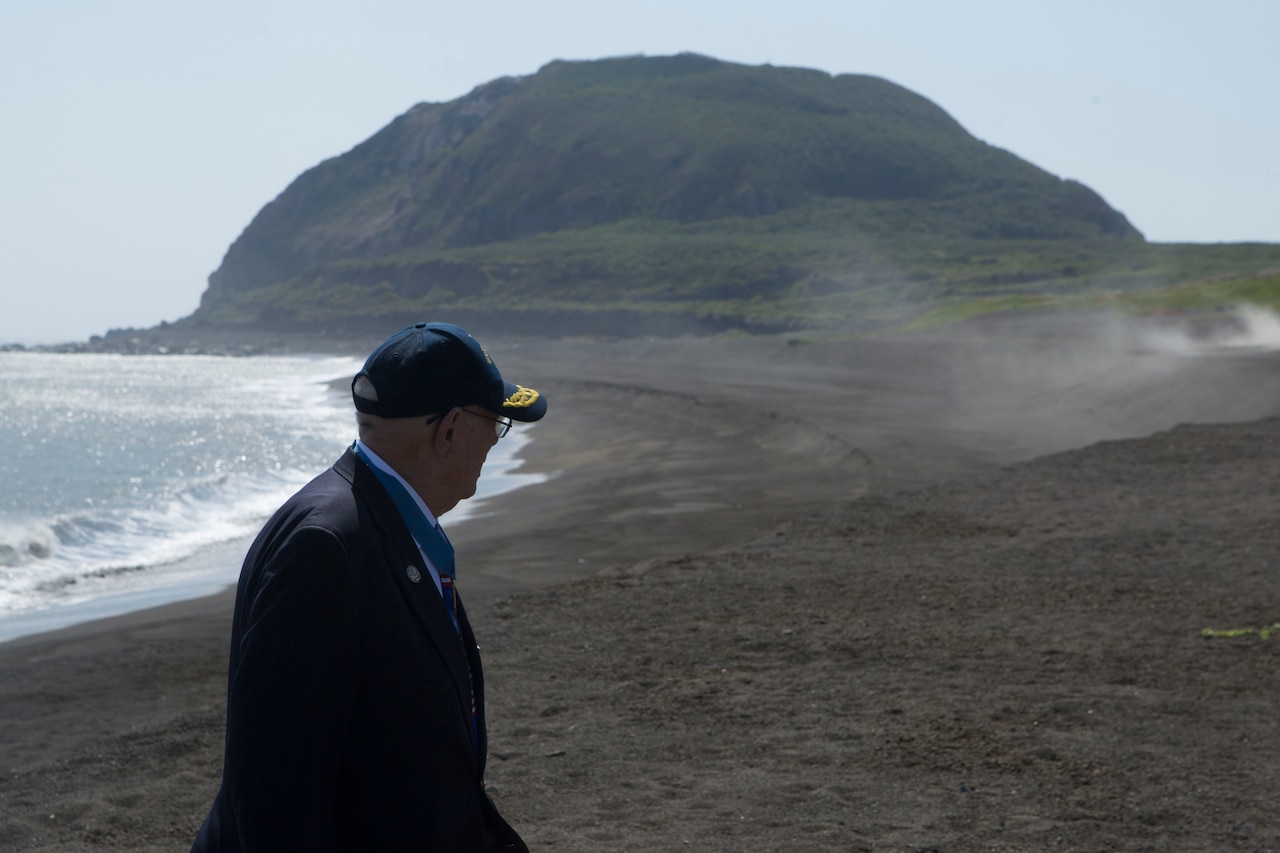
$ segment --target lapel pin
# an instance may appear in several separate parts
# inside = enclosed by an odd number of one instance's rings
[[[415,566],[411,564],[406,567],[406,573],[411,582],[416,584],[421,582],[421,571]]]

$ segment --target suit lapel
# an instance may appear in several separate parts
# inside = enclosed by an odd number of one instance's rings
[[[471,688],[474,692],[474,699],[476,704],[478,757],[481,763],[480,768],[483,774],[485,756],[487,756],[487,735],[485,719],[484,679],[478,645],[456,586],[454,592],[457,615],[462,636],[462,642],[470,667]]]
[[[371,516],[383,536],[382,567],[371,561],[370,569],[390,572],[397,589],[408,605],[422,631],[444,661],[453,681],[459,702],[468,721],[471,717],[471,674],[464,644],[453,625],[442,597],[436,587],[408,528],[390,497],[376,477],[352,452],[348,451],[334,467],[352,482],[353,489],[367,505]]]

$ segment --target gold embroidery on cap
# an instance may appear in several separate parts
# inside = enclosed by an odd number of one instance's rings
[[[521,408],[527,408],[533,405],[539,398],[540,394],[536,390],[522,386],[517,386],[517,391],[504,401],[504,407]]]

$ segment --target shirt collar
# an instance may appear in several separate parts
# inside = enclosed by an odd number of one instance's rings
[[[398,480],[405,488],[425,517],[434,526],[439,527],[438,521],[412,486],[384,460],[373,451],[371,447],[362,443],[357,439],[355,444],[360,446],[363,453],[374,466]]]

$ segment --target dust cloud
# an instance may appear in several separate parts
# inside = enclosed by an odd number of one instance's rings
[[[955,430],[987,433],[1011,442],[1007,449],[1016,459],[1081,447],[1102,440],[1143,436],[1184,423],[1241,422],[1280,414],[1280,316],[1249,306],[1208,321],[1176,317],[1136,318],[1110,314],[1054,315],[967,325],[952,332],[947,362],[953,396],[948,425]]]

